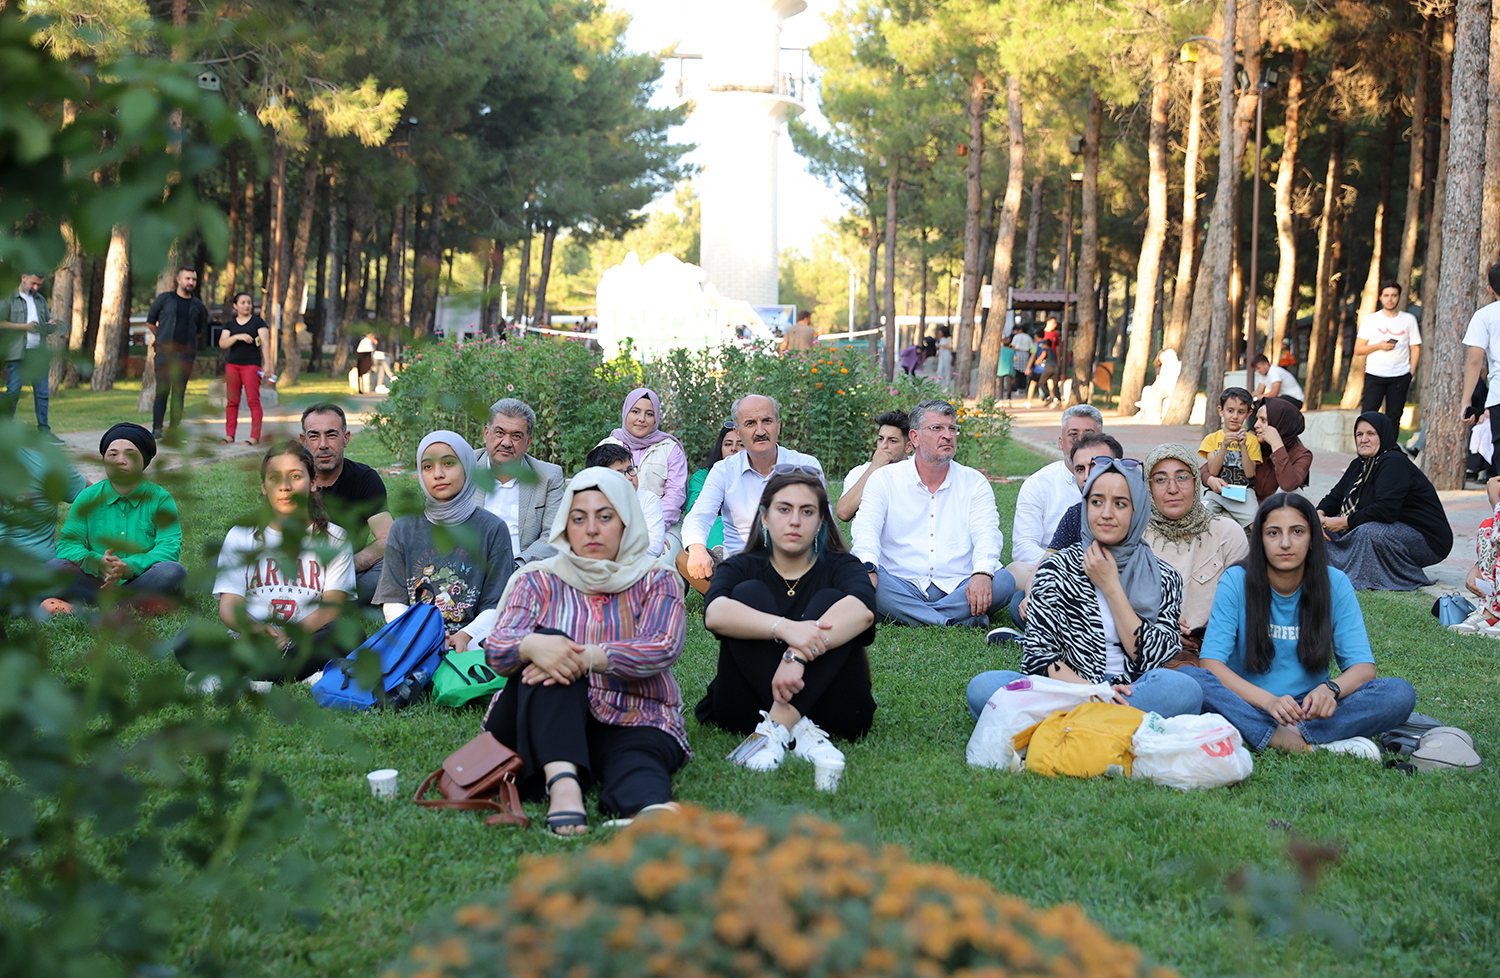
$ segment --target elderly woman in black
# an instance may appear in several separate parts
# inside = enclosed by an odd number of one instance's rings
[[[1382,412],[1365,412],[1358,417],[1354,432],[1358,456],[1317,508],[1328,544],[1329,563],[1347,574],[1356,589],[1409,591],[1432,583],[1423,570],[1447,558],[1453,543],[1452,531],[1434,486],[1398,446],[1395,428]]]

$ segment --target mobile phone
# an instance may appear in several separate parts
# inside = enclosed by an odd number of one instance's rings
[[[1201,643],[1206,633],[1206,626],[1200,626],[1190,630],[1188,637],[1198,641]]]

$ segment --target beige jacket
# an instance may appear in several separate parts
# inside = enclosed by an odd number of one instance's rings
[[[1221,515],[1214,517],[1206,531],[1189,540],[1173,543],[1167,541],[1148,526],[1143,538],[1155,555],[1178,571],[1184,582],[1184,593],[1181,610],[1181,621],[1190,629],[1205,625],[1208,620],[1219,578],[1227,567],[1245,558],[1249,551],[1246,533],[1229,517]]]

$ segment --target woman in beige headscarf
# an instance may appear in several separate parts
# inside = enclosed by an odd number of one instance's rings
[[[1145,468],[1151,496],[1152,515],[1143,539],[1157,557],[1178,571],[1185,585],[1180,617],[1183,648],[1168,666],[1196,665],[1204,628],[1207,622],[1220,576],[1227,567],[1247,557],[1249,548],[1245,533],[1232,518],[1211,513],[1203,504],[1197,454],[1183,444],[1160,444],[1148,455]]]
[[[647,552],[647,531],[634,487],[619,471],[588,467],[571,479],[553,523],[549,542],[558,550],[553,557],[527,565],[512,576],[501,600],[496,628],[484,643],[489,665],[498,674],[514,677],[492,701],[482,726],[521,756],[525,767],[519,784],[523,794],[545,790],[550,800],[547,824],[556,835],[575,835],[588,831],[582,795],[591,780],[600,782],[599,810],[630,818],[646,807],[671,803],[671,774],[691,755],[681,713],[681,693],[670,668],[683,651],[685,610],[679,575]]]

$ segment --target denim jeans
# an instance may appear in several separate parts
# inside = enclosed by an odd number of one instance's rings
[[[935,585],[929,584],[925,591],[881,567],[878,572],[876,592],[876,613],[895,622],[911,625],[987,625],[989,615],[971,615],[966,592],[969,578],[965,578],[950,592],[946,594]],[[1006,606],[1015,590],[1015,582],[1011,573],[1003,569],[996,572],[992,582],[991,612]]]
[[[1199,714],[1203,699],[1202,691],[1192,678],[1182,676],[1180,670],[1159,668],[1149,670],[1133,683],[1131,693],[1124,696],[1129,705],[1146,712],[1154,712],[1164,717]],[[1022,677],[1021,673],[1009,669],[983,672],[971,679],[967,687],[966,698],[971,715],[977,720],[991,696],[1002,686]]]
[[[1329,717],[1302,721],[1296,725],[1304,741],[1311,745],[1357,737],[1374,738],[1406,721],[1415,704],[1415,690],[1406,680],[1393,677],[1380,677],[1365,683],[1340,700],[1333,715]],[[1240,731],[1248,747],[1257,751],[1264,750],[1279,727],[1276,720],[1223,685],[1213,673],[1199,667],[1185,666],[1176,671],[1195,680],[1203,691],[1203,711],[1222,715]]]
[[[145,595],[182,595],[188,573],[184,565],[176,561],[160,561],[149,566],[139,575],[118,585],[131,599]],[[75,604],[80,603],[90,606],[97,605],[102,579],[89,574],[73,562],[58,558],[47,562],[46,568],[63,576],[72,574],[71,580],[52,594]]]
[[[28,369],[24,360],[8,360],[6,364],[6,387],[4,400],[6,415],[13,418],[24,384],[29,383],[33,386],[34,406],[38,429],[45,432],[50,431],[49,420],[49,389],[48,364],[44,360]],[[40,372],[33,377],[32,371],[39,368]]]

